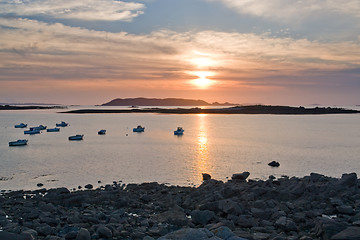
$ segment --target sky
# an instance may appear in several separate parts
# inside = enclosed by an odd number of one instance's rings
[[[200,99],[210,102],[229,102],[243,104],[304,105],[314,104],[347,106],[360,104],[360,0],[157,0],[0,0],[0,103],[23,103],[27,102],[92,105],[105,103],[115,98],[148,97],[165,98],[170,97]]]

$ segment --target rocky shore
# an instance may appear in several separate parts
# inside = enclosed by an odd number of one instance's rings
[[[339,179],[313,173],[302,178],[289,178],[285,176],[278,179],[270,176],[268,180],[247,180],[249,173],[245,172],[233,175],[232,179],[226,182],[214,180],[207,174],[203,174],[204,182],[198,187],[169,186],[157,183],[129,184],[125,185],[118,182],[95,189],[89,184],[85,190],[70,191],[65,188],[7,192],[0,195],[0,239],[45,239],[49,240],[64,239],[86,240],[95,239],[142,239],[146,240],[157,239],[161,240],[172,239],[196,240],[207,239],[217,240],[266,239],[280,240],[291,239],[329,239],[334,240],[349,239],[360,239],[360,181],[355,173],[345,174]]]

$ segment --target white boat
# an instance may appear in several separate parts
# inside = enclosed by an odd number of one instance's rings
[[[102,129],[103,130],[98,131],[98,135],[102,135],[106,134],[106,130]]]
[[[18,146],[27,145],[28,140],[24,139],[22,140],[20,140],[9,142],[9,146]]]
[[[133,128],[133,132],[144,132],[145,127],[143,127],[140,125],[139,125],[135,128]]]
[[[71,136],[67,139],[71,140],[83,140],[83,136],[85,135],[81,135],[77,134],[78,135]]]
[[[60,128],[51,128],[47,129],[47,132],[59,132],[60,130]]]
[[[30,135],[35,134],[40,134],[40,129],[37,127],[32,127],[28,130],[26,130],[25,129],[24,134],[32,134]]]
[[[183,131],[182,127],[178,127],[177,130],[174,131],[174,135],[182,135],[184,133],[184,129]]]
[[[68,126],[68,123],[67,123],[63,121],[60,123],[56,123],[56,127],[64,127]]]
[[[27,127],[27,124],[21,123],[17,125],[15,125],[15,128],[23,128]]]

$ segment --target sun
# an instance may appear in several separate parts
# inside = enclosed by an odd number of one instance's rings
[[[208,88],[208,87],[214,83],[214,81],[207,78],[213,76],[214,74],[213,72],[205,71],[198,71],[196,72],[192,72],[192,74],[197,76],[198,78],[191,81],[191,83],[199,88],[204,89]]]

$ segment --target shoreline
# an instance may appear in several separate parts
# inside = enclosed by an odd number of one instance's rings
[[[59,113],[87,114],[115,113],[148,113],[171,114],[265,114],[288,115],[311,115],[334,114],[353,114],[360,113],[358,110],[340,108],[322,107],[307,108],[303,107],[277,106],[259,105],[251,105],[247,106],[238,106],[226,108],[218,108],[202,109],[198,107],[188,109],[184,108],[146,108],[140,109],[136,108],[130,109],[81,109],[68,111]]]
[[[341,178],[335,178],[313,173],[302,178],[292,177],[275,178],[270,176],[268,180],[248,180],[249,172],[235,174],[226,182],[214,180],[207,174],[203,174],[203,183],[198,187],[170,186],[154,182],[138,184],[121,184],[117,182],[94,189],[88,184],[84,190],[70,191],[66,188],[42,189],[31,191],[22,190],[3,193],[0,196],[0,239],[6,239],[6,234],[13,239],[79,239],[142,239],[146,240],[157,239],[195,239],[190,237],[198,236],[198,239],[229,239],[233,240],[256,239],[357,239],[360,235],[360,181],[355,173],[343,174]]]

